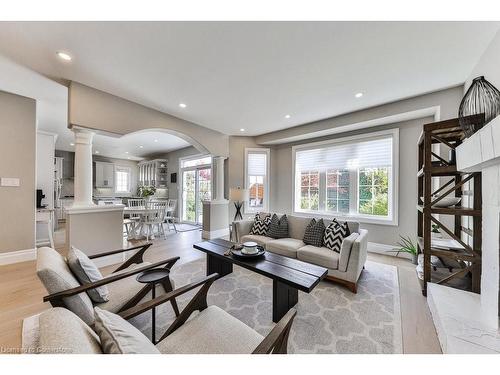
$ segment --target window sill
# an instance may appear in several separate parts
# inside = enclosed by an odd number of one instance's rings
[[[393,219],[387,219],[377,218],[360,215],[333,214],[322,213],[315,211],[294,211],[293,214],[297,216],[310,217],[317,217],[321,218],[328,219],[336,218],[344,220],[355,221],[366,224],[370,224],[390,226],[398,226],[397,220]]]

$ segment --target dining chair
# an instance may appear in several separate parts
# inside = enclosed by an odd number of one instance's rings
[[[131,233],[137,228],[137,224],[141,219],[141,214],[133,213],[129,213],[128,218],[124,218],[123,223],[125,227],[126,232],[128,239],[132,238],[134,233]],[[138,199],[134,198],[127,200],[127,206],[131,208],[146,208],[146,199]]]
[[[148,207],[146,213],[143,217],[142,221],[143,227],[146,231],[146,237],[149,241],[150,236],[154,236],[154,230],[156,227],[158,235],[163,235],[166,240],[166,236],[163,225],[165,218],[167,206],[167,201],[152,201],[148,203]]]
[[[168,201],[166,213],[165,220],[164,220],[167,225],[167,228],[169,232],[170,230],[171,223],[173,227],[175,232],[177,233],[177,231],[175,223],[175,219],[174,215],[177,205],[177,199],[169,199]]]

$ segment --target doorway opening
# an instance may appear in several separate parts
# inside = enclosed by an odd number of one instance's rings
[[[203,220],[203,201],[211,199],[211,183],[212,177],[211,173],[212,157],[209,156],[198,157],[181,160],[180,167],[181,184],[182,188],[181,193],[181,220],[184,222],[199,225],[201,225]]]

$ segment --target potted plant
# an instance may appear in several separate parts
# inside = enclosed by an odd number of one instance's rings
[[[156,190],[156,188],[155,186],[147,185],[141,185],[143,186],[139,186],[137,190],[137,195],[140,197],[148,199],[155,194]]]
[[[440,229],[440,226],[436,224],[432,224],[431,227],[431,236],[435,238],[442,238],[442,235],[439,229]]]
[[[418,265],[418,251],[416,243],[415,244],[410,236],[409,235],[406,239],[405,237],[400,235],[401,240],[398,243],[398,247],[393,249],[394,250],[388,250],[388,252],[396,252],[396,256],[398,256],[401,252],[410,254],[412,257],[412,263],[416,265],[417,263]]]

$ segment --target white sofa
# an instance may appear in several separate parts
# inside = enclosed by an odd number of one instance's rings
[[[302,240],[307,226],[312,218],[292,215],[287,215],[289,228],[289,238],[275,239],[265,236],[250,234],[253,223],[253,219],[232,222],[237,242],[253,241],[264,247],[266,251],[297,259],[324,267],[328,269],[328,274],[327,279],[338,282],[347,286],[353,293],[357,293],[357,282],[366,262],[367,254],[368,231],[359,228],[359,222],[347,221],[350,231],[352,235],[345,239],[340,254],[334,251],[325,247],[317,247],[305,244]],[[324,220],[327,227],[331,220]]]

